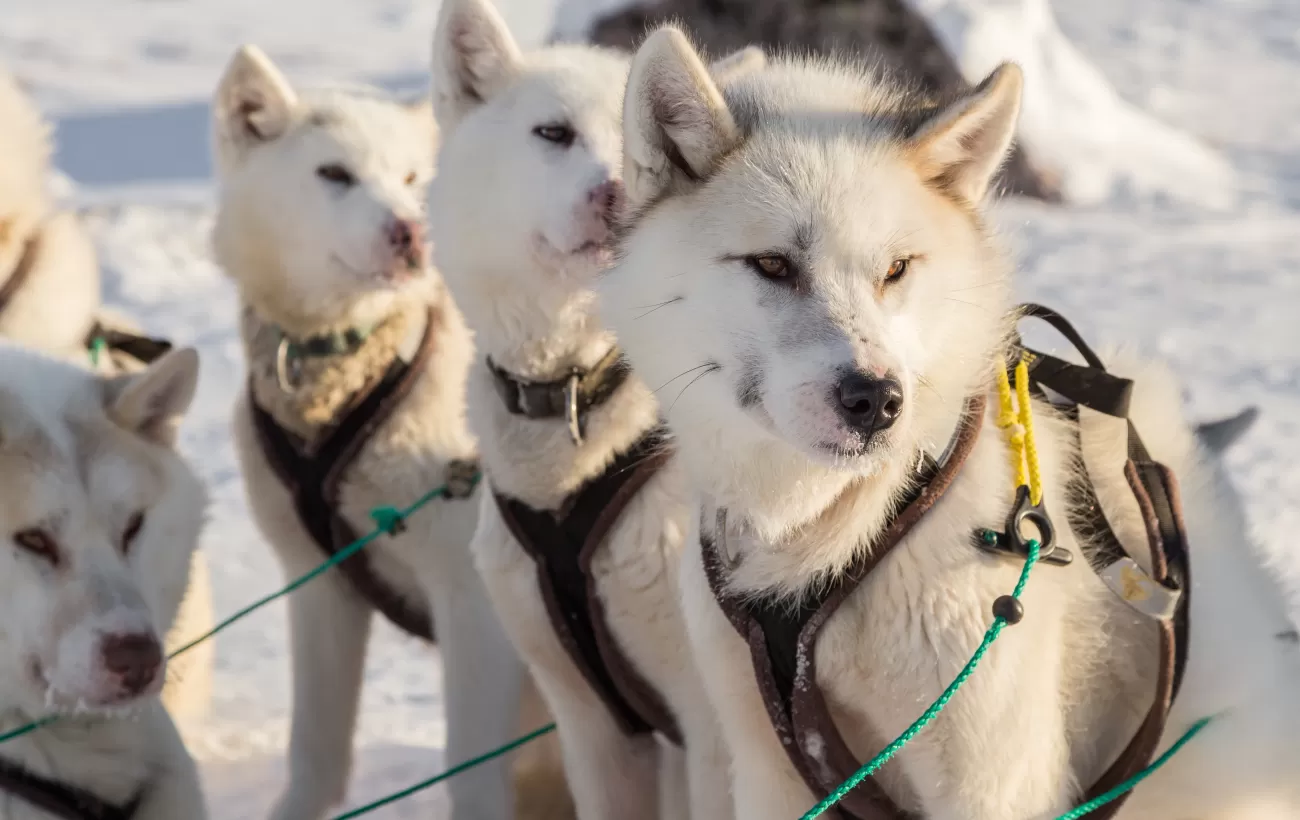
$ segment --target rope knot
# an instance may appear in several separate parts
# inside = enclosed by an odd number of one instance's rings
[[[381,506],[372,510],[370,515],[377,528],[388,535],[393,536],[403,533],[406,529],[406,516],[397,508],[389,506]]]

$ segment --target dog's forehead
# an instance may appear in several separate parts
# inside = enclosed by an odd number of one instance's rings
[[[144,443],[108,418],[106,384],[89,373],[48,368],[23,376],[4,367],[0,356],[0,377],[11,374],[21,380],[9,382],[13,386],[0,388],[0,483],[5,486],[4,515],[11,518],[23,504],[51,512],[69,507],[77,497],[89,497],[109,506],[145,485],[154,486],[161,477]]]
[[[529,55],[524,70],[511,95],[511,105],[533,116],[562,115],[572,119],[586,118],[594,123],[606,123],[615,128],[620,128],[625,83],[630,63],[626,56],[613,50],[584,47],[564,46],[544,50]]]
[[[824,60],[777,62],[770,69],[738,79],[723,92],[744,139],[709,181],[709,200],[724,202],[753,225],[790,234],[784,240],[867,248],[889,240],[927,210],[928,193],[909,161],[899,131],[917,104],[867,71]]]
[[[303,95],[309,110],[299,126],[299,140],[320,146],[319,150],[343,153],[340,159],[375,163],[382,166],[432,166],[434,132],[416,114],[399,103],[380,97],[333,91],[318,92]]]

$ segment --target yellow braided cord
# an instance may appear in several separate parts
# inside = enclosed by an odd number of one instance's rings
[[[1042,501],[1042,481],[1034,431],[1029,390],[1029,382],[1027,362],[1022,358],[1016,368],[1016,386],[1020,423],[1023,430],[1023,441],[1024,461],[1028,467],[1028,484],[1030,491],[1030,503],[1036,506]],[[1020,481],[1018,486],[1026,482]]]
[[[1015,487],[1026,485],[1028,480],[1025,464],[1025,446],[1024,425],[1019,423],[1011,386],[1005,368],[999,367],[997,371],[999,402],[999,410],[996,425],[1005,431],[1009,447],[1009,457]]]

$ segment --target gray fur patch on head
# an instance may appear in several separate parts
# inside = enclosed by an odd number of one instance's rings
[[[745,361],[742,366],[736,386],[736,397],[739,407],[747,409],[757,406],[762,400],[763,375],[757,361]]]

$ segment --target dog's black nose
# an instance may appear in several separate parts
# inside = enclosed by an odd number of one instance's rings
[[[162,649],[155,637],[147,634],[130,633],[105,636],[102,643],[103,664],[110,673],[117,676],[123,689],[132,696],[141,693],[153,683],[160,671],[163,661]]]
[[[868,434],[888,429],[902,412],[904,398],[902,388],[898,381],[891,377],[876,378],[855,370],[842,379],[836,389],[841,415],[851,427]]]

